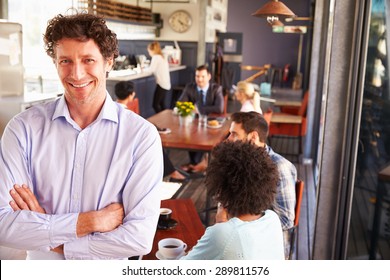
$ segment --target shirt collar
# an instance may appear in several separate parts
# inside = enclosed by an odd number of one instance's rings
[[[201,88],[197,86],[197,91],[200,92],[198,91],[202,90],[204,94],[205,93],[207,92],[209,88],[209,83],[206,87],[202,88]]]
[[[94,121],[97,121],[103,119],[109,120],[118,123],[118,115],[115,113],[117,112],[115,103],[112,99],[110,95],[106,91],[106,98],[104,102],[104,104],[96,120]],[[65,96],[63,95],[62,95],[59,100],[56,107],[53,115],[52,120],[55,120],[56,118],[63,117],[70,123],[74,123],[70,116],[69,110],[65,100]]]

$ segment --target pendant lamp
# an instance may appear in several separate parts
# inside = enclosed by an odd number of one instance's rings
[[[275,22],[285,18],[292,18],[297,17],[285,4],[277,0],[272,0],[267,2],[264,6],[259,9],[254,13],[251,15],[253,16],[266,18],[268,23],[272,25]]]

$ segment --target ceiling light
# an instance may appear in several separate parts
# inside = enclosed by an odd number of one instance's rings
[[[275,22],[281,20],[279,19],[292,18],[297,17],[286,5],[281,2],[277,0],[272,0],[268,2],[254,13],[251,15],[253,16],[266,18],[268,23],[272,25]]]

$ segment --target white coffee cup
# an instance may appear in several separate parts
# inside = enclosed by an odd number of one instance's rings
[[[181,240],[176,238],[166,238],[161,240],[158,243],[158,249],[162,256],[168,259],[175,259],[180,256],[184,253],[188,245]]]

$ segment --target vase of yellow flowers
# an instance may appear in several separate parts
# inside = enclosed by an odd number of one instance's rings
[[[176,110],[179,116],[179,121],[180,125],[185,126],[189,126],[191,123],[193,119],[193,112],[195,108],[194,104],[191,102],[183,101],[177,101],[176,104]]]

